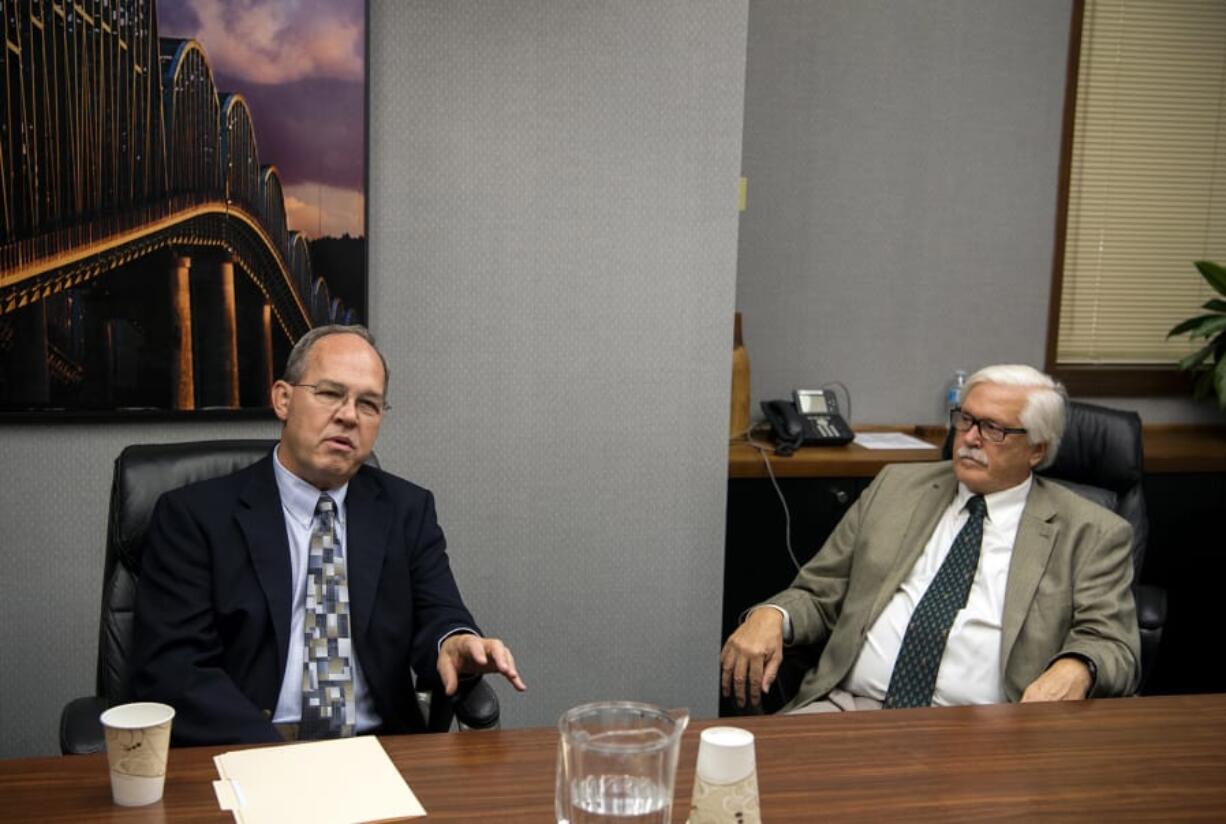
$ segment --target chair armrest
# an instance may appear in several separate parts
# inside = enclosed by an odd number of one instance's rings
[[[1139,585],[1135,590],[1138,626],[1143,630],[1161,630],[1165,623],[1167,612],[1167,595],[1164,589],[1150,585]]]
[[[60,726],[60,752],[65,755],[87,754],[105,751],[105,734],[99,717],[110,705],[105,698],[95,696],[76,698],[66,704],[61,713]]]
[[[487,730],[498,728],[500,719],[500,707],[498,697],[491,685],[483,677],[466,682],[462,680],[456,695],[452,697],[455,716],[460,729]]]
[[[456,694],[447,696],[437,679],[423,679],[418,682],[417,700],[426,720],[426,732],[447,732],[454,722],[459,730],[487,730],[499,728],[500,710],[497,694],[483,678],[466,676],[460,679]]]
[[[1167,615],[1167,594],[1164,589],[1150,585],[1138,585],[1135,590],[1135,596],[1141,648],[1141,676],[1137,691],[1142,694],[1146,694],[1155,671],[1160,648],[1163,630]]]

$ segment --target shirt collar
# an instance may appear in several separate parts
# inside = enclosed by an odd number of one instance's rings
[[[1024,506],[1033,483],[1034,474],[1030,473],[1024,481],[1013,487],[988,494],[983,496],[987,510],[986,516],[989,521],[993,520],[993,514],[999,519],[1006,511],[1015,507],[1020,508]],[[962,512],[970,498],[977,494],[969,490],[963,483],[959,481],[954,503],[957,512]]]
[[[274,450],[274,473],[283,506],[287,517],[308,528],[314,518],[315,507],[322,492],[316,487],[295,475],[282,464],[279,457],[279,444]],[[336,503],[336,517],[338,524],[344,525],[345,519],[345,510],[344,503],[348,486],[348,482],[326,492]]]

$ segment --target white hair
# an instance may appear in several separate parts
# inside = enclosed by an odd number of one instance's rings
[[[1026,402],[1019,416],[1031,444],[1047,444],[1046,453],[1036,468],[1044,469],[1054,462],[1065,429],[1067,392],[1063,385],[1048,375],[1028,365],[1018,364],[987,366],[974,373],[967,381],[959,398],[959,404],[975,385],[987,383],[1025,387],[1029,389]]]

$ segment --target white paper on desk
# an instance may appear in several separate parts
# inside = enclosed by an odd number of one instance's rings
[[[936,446],[913,436],[902,433],[890,432],[862,432],[855,435],[854,443],[868,449],[889,450],[916,449],[936,449]]]
[[[374,735],[260,748],[223,753],[213,758],[221,779],[213,784],[221,808],[232,812],[237,824],[291,821],[318,824],[363,822],[425,815],[425,811]]]

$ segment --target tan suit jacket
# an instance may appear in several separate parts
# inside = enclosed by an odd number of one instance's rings
[[[1091,697],[1131,694],[1139,681],[1140,641],[1132,592],[1131,527],[1122,518],[1055,483],[1036,476],[1020,520],[1010,563],[1002,623],[1001,660],[1004,693],[1013,702],[1059,656],[1074,653],[1089,657],[1098,669]],[[807,674],[796,697],[784,709],[793,709],[826,695],[844,679],[856,661],[868,631],[910,571],[958,489],[950,461],[936,463],[891,465],[885,468],[851,508],[821,550],[805,566],[789,588],[767,602],[786,609],[794,626],[791,645],[826,644],[818,665]]]

